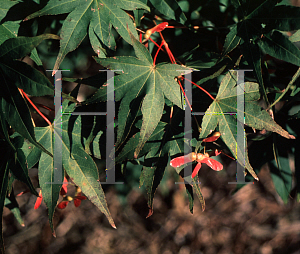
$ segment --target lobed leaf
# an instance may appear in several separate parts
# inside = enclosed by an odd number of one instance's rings
[[[235,116],[241,109],[237,108],[237,98],[236,83],[237,77],[235,72],[230,72],[223,79],[220,86],[216,99],[210,106],[206,112],[202,122],[202,131],[199,138],[204,138],[213,131],[218,123],[221,134],[221,137],[232,153],[238,160],[239,164],[244,165],[256,180],[258,178],[250,165],[246,149],[245,156],[245,162],[241,161],[237,158],[237,154],[244,152],[244,147],[240,147],[240,144],[237,144],[237,125],[238,123]],[[261,110],[261,107],[255,102],[259,97],[258,84],[250,82],[244,82],[245,92],[245,103],[244,112],[240,112],[245,115],[245,124],[256,129],[264,129],[270,131],[275,132],[288,139],[292,138],[291,135],[276,123],[265,110]],[[196,149],[200,146],[201,142],[199,142]]]
[[[59,138],[59,133],[62,133],[62,149],[61,154],[63,171],[62,169],[62,180],[64,170],[81,189],[86,196],[105,214],[113,227],[115,227],[107,206],[102,188],[97,180],[99,179],[98,170],[90,155],[84,151],[84,149],[81,138],[86,131],[82,121],[82,116],[75,117],[70,114],[60,116],[56,116],[56,128],[53,125],[45,127],[36,127],[35,130],[37,141],[54,154],[54,140]],[[35,164],[36,159],[39,159],[39,180],[43,195],[43,199],[48,207],[49,221],[51,227],[54,233],[53,224],[53,216],[58,199],[62,183],[55,183],[54,175],[61,172],[54,170],[54,158],[44,153],[39,153],[36,146],[29,148],[28,144],[24,144],[23,148],[27,155],[31,165]],[[75,107],[75,103],[72,103],[68,106],[69,101],[65,100],[62,105],[62,112],[72,112]],[[90,143],[93,147],[99,146],[98,139],[94,139]],[[94,151],[100,155],[98,150]],[[62,130],[57,129],[62,127]],[[94,129],[93,126],[91,133]],[[60,158],[56,158],[58,161]]]
[[[48,39],[60,39],[57,35],[49,34],[43,34],[38,36],[32,37],[22,37],[22,36],[15,38],[11,38],[7,40],[2,44],[0,46],[0,61],[4,61],[8,59],[18,59],[23,57],[30,53],[33,49],[39,45],[43,40]]]
[[[173,78],[185,73],[191,72],[191,69],[174,64],[169,64],[161,63],[154,66],[153,61],[149,53],[144,46],[132,36],[131,37],[135,51],[138,58],[130,57],[117,57],[102,59],[96,58],[96,61],[102,65],[113,70],[122,70],[122,75],[116,77],[114,86],[115,96],[116,101],[122,100],[120,110],[118,115],[119,123],[118,127],[117,146],[119,145],[124,137],[124,133],[132,123],[138,113],[135,109],[141,98],[143,98],[141,106],[143,117],[143,122],[140,135],[140,141],[135,151],[135,156],[137,157],[142,148],[157,126],[161,118],[165,102],[164,96],[180,108],[182,108],[180,88]],[[107,86],[102,86],[92,98],[85,102],[89,103],[101,100],[106,100]]]
[[[76,185],[80,186],[82,191],[89,199],[93,203],[97,206],[99,210],[105,214],[109,221],[112,227],[116,228],[116,227],[109,211],[107,205],[104,192],[98,180],[99,178],[97,166],[90,156],[88,155],[80,145],[74,145],[72,148],[72,158],[69,156],[63,156],[63,163],[66,171]],[[63,153],[68,153],[69,148],[64,145],[63,148]]]
[[[276,58],[296,65],[296,66],[300,66],[300,50],[287,38],[279,32],[275,31],[270,34],[266,34],[262,39],[263,40],[258,41],[258,46],[266,53]]]
[[[177,21],[178,22],[182,24],[184,24],[187,20],[185,15],[182,11],[180,7],[177,2],[178,1],[172,0],[150,0],[154,7],[167,17]]]
[[[93,30],[96,35],[108,48],[115,48],[115,41],[111,31],[112,24],[125,41],[131,43],[130,34],[129,36],[128,29],[137,38],[137,34],[134,25],[127,13],[126,13],[121,9],[134,10],[138,8],[143,8],[147,10],[150,10],[147,5],[138,0],[124,0],[120,1],[110,0],[85,0],[69,1],[50,0],[43,9],[33,14],[29,15],[26,20],[43,15],[55,15],[65,13],[69,13],[68,17],[64,21],[60,36],[62,39],[60,45],[60,50],[54,66],[54,70],[57,70],[67,54],[77,48],[85,37],[86,36],[88,27],[93,49],[97,52],[99,44],[93,34]]]

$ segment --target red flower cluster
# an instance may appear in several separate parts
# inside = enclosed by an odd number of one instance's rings
[[[195,153],[193,152],[186,155],[177,157],[173,159],[169,162],[172,167],[179,167],[185,164],[190,162],[197,161],[198,163],[194,169],[192,173],[192,179],[196,176],[199,171],[201,167],[201,163],[205,163],[206,164],[214,170],[219,171],[223,169],[223,165],[219,162],[209,157],[212,156],[216,156],[222,153],[216,150],[217,151],[213,152],[210,156],[208,153],[203,154],[201,153]],[[216,132],[210,137],[203,140],[205,142],[212,142],[216,140],[220,137],[220,133]]]
[[[80,188],[78,188],[76,193],[77,193],[75,197],[73,198],[69,196],[65,197],[68,199],[59,203],[57,206],[59,209],[63,209],[67,206],[70,201],[74,200],[74,203],[75,207],[79,207],[81,203],[81,201],[86,199],[86,197],[84,196],[82,196],[82,192],[81,192]],[[66,196],[67,192],[67,188],[68,182],[65,176],[64,178],[64,182],[60,191],[60,194],[64,197]],[[36,201],[34,208],[35,209],[37,209],[41,204],[43,198],[42,196],[42,192],[40,189],[39,196]]]
[[[83,194],[80,192],[78,193],[77,194],[74,198],[73,198],[69,196],[67,198],[68,200],[67,201],[63,201],[59,203],[57,207],[60,209],[64,209],[68,204],[70,201],[74,200],[74,203],[75,207],[79,207],[81,203],[81,201],[86,199],[86,197],[81,195]]]
[[[171,160],[170,165],[173,167],[179,167],[185,164],[190,162],[197,161],[198,163],[194,169],[192,173],[192,178],[194,178],[197,174],[201,167],[201,163],[205,163],[206,164],[214,170],[217,171],[219,171],[223,169],[223,165],[219,162],[211,158],[210,158],[208,153],[203,154],[201,153],[196,154],[196,153],[193,152],[188,154],[187,155],[178,157]],[[215,152],[215,156],[221,153],[217,151]]]

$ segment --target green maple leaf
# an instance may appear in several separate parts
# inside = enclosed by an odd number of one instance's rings
[[[151,136],[142,149],[139,156],[144,156],[143,169],[140,178],[140,188],[143,184],[146,189],[148,198],[149,216],[153,213],[153,201],[156,190],[162,180],[165,171],[168,165],[168,157],[180,154],[184,152],[184,132],[182,124],[184,113],[185,112],[175,107],[172,121],[171,123],[160,121]],[[130,138],[120,153],[116,158],[115,163],[120,163],[126,160],[130,160],[134,159],[134,152],[139,143],[140,137],[140,132]],[[140,119],[136,124],[136,128],[141,128],[142,122]],[[169,117],[169,112],[163,115],[168,119]]]
[[[261,51],[275,58],[300,66],[300,50],[287,38],[278,31],[290,31],[300,29],[300,23],[298,20],[300,13],[300,8],[295,6],[277,5],[278,1],[274,0],[254,1],[245,1],[233,0],[232,2],[236,9],[239,16],[239,22],[232,27],[231,31],[227,34],[223,49],[222,57],[223,57],[233,50],[240,44],[244,56],[245,56],[250,68],[253,69],[266,103],[269,104],[262,74],[262,70],[261,61],[262,55]]]
[[[11,38],[5,41],[0,47],[0,87],[1,91],[0,100],[0,123],[4,131],[5,136],[9,143],[10,143],[6,129],[6,121],[17,132],[44,151],[47,152],[44,147],[37,143],[34,134],[34,128],[31,120],[31,116],[27,105],[17,88],[22,89],[27,93],[34,96],[53,95],[54,88],[50,81],[42,74],[37,70],[25,63],[17,60],[29,54],[38,45],[45,39],[59,39],[58,36],[50,34],[45,34],[34,37],[25,37]]]
[[[19,24],[17,22],[13,21],[9,21],[0,25],[0,33],[1,35],[0,40],[0,44],[1,44],[5,41],[10,38],[14,38],[17,37],[18,30],[19,28]]]
[[[229,72],[223,79],[220,86],[216,99],[209,107],[206,112],[202,122],[202,130],[199,138],[206,138],[219,124],[219,129],[221,133],[221,137],[231,152],[238,160],[241,165],[244,165],[244,162],[237,158],[237,153],[241,153],[245,149],[245,167],[255,179],[258,179],[252,167],[249,162],[247,150],[237,142],[237,124],[236,113],[240,110],[237,106],[237,90],[236,88],[237,76],[236,72]],[[249,82],[245,82],[245,111],[243,112],[245,117],[245,124],[256,129],[263,129],[277,133],[284,137],[289,139],[294,137],[277,124],[266,111],[261,109],[256,100],[260,99],[259,87],[257,83]],[[196,151],[199,148],[201,141],[197,145]],[[247,147],[246,143],[245,147]]]
[[[0,40],[0,44],[1,44],[8,39],[17,37],[18,32],[20,25],[20,21],[22,20],[12,21],[4,21],[5,17],[8,13],[11,8],[15,5],[20,3],[17,1],[5,1],[1,0],[0,19],[1,22],[0,27],[0,33],[1,35]],[[34,48],[31,53],[31,57],[37,64],[38,65],[42,65],[42,63],[35,48]]]
[[[63,115],[61,123],[60,121],[61,117],[57,116],[58,122],[56,126],[61,126],[62,130],[62,151],[60,151],[62,156],[62,166],[74,183],[80,187],[82,191],[99,209],[102,212],[106,215],[111,225],[115,228],[115,225],[107,206],[105,195],[99,182],[98,170],[96,164],[86,151],[87,146],[93,142],[98,142],[97,139],[88,138],[84,147],[82,143],[82,135],[83,131],[82,120],[82,116],[76,117],[69,115]],[[48,184],[54,182],[54,158],[42,152],[32,145],[25,144],[22,148],[27,158],[28,163],[31,167],[39,160],[39,180],[42,191],[43,199],[48,208],[49,219],[50,225],[53,231],[53,216],[59,196],[59,192],[62,186],[62,183]],[[54,151],[54,136],[59,139],[57,127],[51,126],[44,127],[35,127],[35,134],[37,139],[45,148],[53,153]],[[68,102],[66,99],[62,105],[62,112],[72,112],[75,107],[75,103],[71,103],[68,107]]]
[[[158,124],[148,140],[142,149],[139,155],[141,156],[148,155],[149,158],[161,153],[162,156],[167,155],[172,156],[177,155],[183,153],[184,141],[184,131],[183,127],[182,122],[184,118],[184,111],[176,107],[175,106],[171,123],[161,120]],[[130,160],[134,159],[134,154],[135,150],[139,143],[140,139],[140,131],[131,137],[125,145],[121,152],[118,155],[115,160],[115,164],[120,163],[126,160]],[[142,125],[142,120],[139,120],[135,125],[139,130]],[[164,116],[165,119],[169,119],[169,113],[165,113]],[[149,157],[150,150],[153,155]]]
[[[168,124],[164,122],[160,122],[155,130],[153,134],[140,153],[147,153],[145,156],[145,161],[142,172],[140,178],[140,188],[143,184],[147,190],[149,212],[148,217],[153,213],[153,201],[155,193],[158,187],[161,182],[168,165],[169,160],[167,159],[170,157],[184,152],[184,133],[182,129],[182,124],[179,132],[177,126],[173,124]],[[182,120],[183,116],[181,115],[180,119]]]
[[[148,6],[138,0],[123,0],[119,1],[113,0],[67,0],[63,1],[57,0],[50,0],[43,9],[28,16],[26,19],[30,19],[45,15],[56,15],[66,13],[70,13],[65,20],[63,24],[60,36],[62,39],[60,42],[60,50],[54,67],[54,71],[58,69],[65,56],[71,51],[75,50],[80,44],[85,37],[89,28],[89,36],[94,50],[100,55],[102,48],[99,40],[110,48],[115,48],[115,41],[111,31],[112,24],[125,41],[132,43],[127,29],[137,37],[137,34],[134,25],[132,21],[124,10],[134,10],[138,8],[142,8],[149,11],[150,10]],[[105,56],[102,53],[101,56]]]
[[[137,157],[142,148],[157,126],[162,116],[165,103],[165,97],[178,107],[182,109],[182,98],[180,88],[178,84],[174,79],[176,76],[183,75],[192,71],[191,69],[176,64],[160,63],[155,65],[149,52],[144,45],[139,42],[132,34],[131,37],[136,55],[139,58],[122,56],[103,59],[95,58],[98,63],[112,70],[120,70],[115,73],[123,74],[114,78],[115,101],[121,100],[120,109],[118,115],[118,132],[116,146],[120,144],[122,139],[126,137],[141,107],[143,118],[143,122],[141,128],[139,142],[135,150],[135,157]],[[84,103],[91,103],[99,101],[106,101],[107,95],[107,85],[103,85],[95,94]]]
[[[177,1],[171,0],[150,0],[151,4],[161,13],[165,15],[167,17],[171,19],[173,19],[182,24],[184,24],[187,20],[186,16],[185,15],[178,4]]]

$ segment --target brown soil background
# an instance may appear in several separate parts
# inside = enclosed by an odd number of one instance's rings
[[[170,190],[167,195],[163,195],[160,187],[157,192],[154,201],[154,213],[150,218],[146,219],[148,211],[146,195],[143,188],[131,190],[126,198],[127,204],[122,207],[118,194],[113,186],[109,187],[106,192],[107,203],[118,229],[111,228],[105,216],[88,200],[83,201],[80,207],[76,209],[72,201],[64,210],[55,210],[54,222],[57,238],[52,236],[48,220],[46,207],[43,203],[37,210],[33,209],[36,197],[29,193],[17,197],[25,227],[21,227],[8,209],[4,208],[4,238],[7,254],[54,254],[58,253],[67,254],[116,254],[120,253],[143,254],[170,254],[174,253],[185,254],[257,254],[295,254],[300,253],[300,206],[293,200],[285,206],[275,191],[267,166],[263,168],[259,174],[260,181],[247,185],[232,196],[231,193],[236,186],[227,183],[235,180],[235,167],[233,161],[221,174],[204,167],[200,169],[200,176],[202,191],[206,201],[206,210],[202,213],[199,200],[195,198],[194,215],[189,212],[187,196],[183,185],[175,184],[176,180],[171,176],[167,181],[166,187]],[[16,182],[15,187],[15,194],[23,191],[25,187],[22,183]],[[33,183],[37,184],[37,170],[31,169],[30,173]],[[68,185],[68,193],[74,191],[74,187]]]

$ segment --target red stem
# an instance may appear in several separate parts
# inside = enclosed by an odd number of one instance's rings
[[[184,77],[184,79],[188,81],[199,88],[204,92],[213,100],[215,100],[215,98],[207,91],[203,88],[192,81]]]
[[[168,55],[172,64],[176,64],[176,62],[175,58],[173,54],[169,48],[167,43],[165,41],[163,36],[161,32],[159,32],[160,35],[162,40],[162,44],[164,41],[164,45]],[[193,111],[190,103],[186,95],[179,79],[178,78],[178,82],[182,91],[189,106],[191,111]],[[161,45],[159,46],[156,42],[149,37],[149,38],[159,49],[163,46]],[[200,128],[196,118],[194,114],[194,117],[198,127],[198,129]],[[170,123],[171,121],[173,112],[171,110],[170,119]],[[154,63],[155,63],[157,54],[158,54],[158,50],[155,57]],[[164,51],[163,48],[162,50]],[[169,28],[171,28],[170,26]]]
[[[166,45],[164,45],[170,59],[172,63],[172,64],[176,64],[176,61],[174,56],[169,48],[167,43],[164,44]]]
[[[192,112],[192,108],[190,103],[187,97],[186,96],[185,92],[183,88],[179,79],[178,78],[178,82],[182,91],[189,106]]]
[[[160,46],[150,37],[149,36],[149,41],[150,39],[152,43],[153,42],[158,48]]]
[[[167,48],[167,53],[172,63],[176,63],[175,59],[172,53],[168,47],[168,46],[165,41],[165,47],[167,47],[166,50]],[[149,36],[149,40],[154,43],[157,47],[161,47],[150,37]],[[165,52],[164,48],[163,50],[162,48],[161,50]]]
[[[162,40],[162,44],[160,46],[153,40],[152,40],[150,36],[149,39],[159,48],[156,54],[154,60],[154,66],[155,64],[156,58],[158,53],[164,43],[164,45],[166,50],[172,64],[176,64],[176,62],[175,58],[173,54],[169,48],[167,43],[165,41],[163,36],[161,32],[159,32],[160,35]],[[178,82],[182,91],[189,106],[192,112],[192,108],[190,103],[186,95],[179,79],[178,78]],[[214,97],[203,88],[199,86],[193,82],[187,79],[185,80],[187,80],[198,87],[203,91],[209,95],[209,97],[215,100]],[[200,128],[196,118],[195,116],[193,117],[195,118],[198,128]],[[166,27],[169,28],[174,28],[176,27],[168,26]],[[171,112],[170,119],[172,119],[172,113],[174,112]],[[164,51],[163,48],[162,50]]]
[[[35,109],[42,118],[47,122],[49,126],[52,126],[51,122],[46,118],[34,104],[27,95],[21,88],[20,90],[21,92],[26,98]]]
[[[36,102],[37,105],[46,109],[50,111],[55,111],[55,110],[44,105],[37,103]]]
[[[164,46],[165,44],[165,48],[172,63],[172,64],[176,63],[175,59],[171,51],[168,46],[168,45],[165,41],[165,40],[161,32],[159,32],[159,33],[161,37],[162,41],[163,41],[165,42]]]
[[[233,160],[236,160],[230,156],[222,151],[220,152]]]
[[[165,45],[165,48],[167,52],[171,62],[173,63],[171,64],[176,64],[176,62],[175,58],[173,54],[169,48],[167,43],[165,41],[163,36],[161,32],[159,32],[160,35],[162,40],[162,44],[158,47],[160,48],[158,49],[154,58],[154,66],[155,64],[156,58],[158,53],[162,46],[163,45]],[[179,79],[178,78],[178,82],[183,93],[185,97],[186,101],[189,106],[191,111],[192,111],[192,108],[190,103],[187,97]]]
[[[154,58],[153,65],[155,66],[157,56],[159,52],[163,45],[164,45],[165,41],[162,41],[162,42],[157,51]]]

